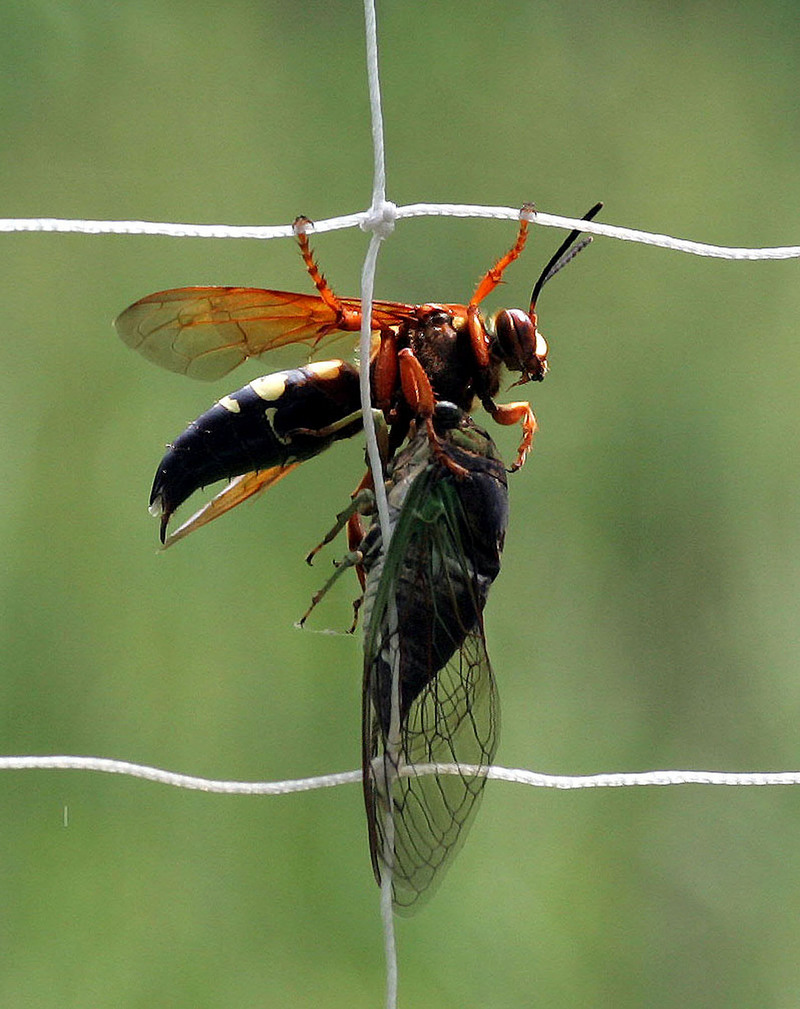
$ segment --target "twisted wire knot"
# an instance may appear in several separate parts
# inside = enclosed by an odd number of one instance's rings
[[[390,201],[382,200],[381,202],[373,206],[362,215],[359,225],[363,231],[371,231],[381,239],[385,239],[393,232],[397,215],[397,205]]]

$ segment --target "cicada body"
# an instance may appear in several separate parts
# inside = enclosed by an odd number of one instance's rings
[[[371,855],[376,877],[390,867],[395,907],[413,911],[450,862],[474,813],[496,748],[499,724],[498,699],[484,636],[483,613],[490,587],[498,573],[508,518],[507,472],[490,437],[453,404],[438,403],[433,420],[443,453],[467,473],[459,477],[432,448],[424,427],[395,458],[387,481],[391,537],[385,550],[378,521],[373,522],[362,547],[366,581],[364,602],[363,777]],[[422,765],[461,764],[457,774],[432,773]]]

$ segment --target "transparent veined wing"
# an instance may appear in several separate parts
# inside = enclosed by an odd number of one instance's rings
[[[482,614],[491,584],[498,573],[507,520],[506,471],[488,435],[451,404],[438,404],[436,422],[444,452],[469,472],[466,478],[456,477],[433,453],[427,433],[420,433],[398,457],[390,477],[389,500],[393,529],[388,551],[382,553],[378,527],[375,523],[365,539],[364,564],[368,576],[364,602],[365,650],[363,705],[363,772],[371,856],[377,880],[387,865],[391,868],[394,903],[399,911],[413,911],[433,888],[459,848],[474,815],[497,744],[500,708],[485,640]],[[442,763],[462,765],[458,774],[424,773],[422,766]],[[392,705],[392,665],[399,670],[397,703]]]

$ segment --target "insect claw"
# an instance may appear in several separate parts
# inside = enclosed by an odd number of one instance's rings
[[[295,236],[307,234],[309,230],[314,230],[314,224],[311,219],[304,215],[298,215],[293,222],[292,227]]]
[[[353,621],[347,633],[350,634],[354,634],[358,624],[360,610],[364,600],[364,596],[363,593],[353,601]]]
[[[532,223],[535,219],[537,213],[535,204],[532,202],[526,202],[521,207],[519,216],[521,220],[526,220]]]

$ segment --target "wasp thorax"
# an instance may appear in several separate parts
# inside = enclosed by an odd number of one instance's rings
[[[520,309],[506,309],[497,313],[494,322],[495,342],[495,353],[503,362],[509,370],[523,372],[523,381],[540,381],[546,372],[547,344],[536,328],[535,318]]]

